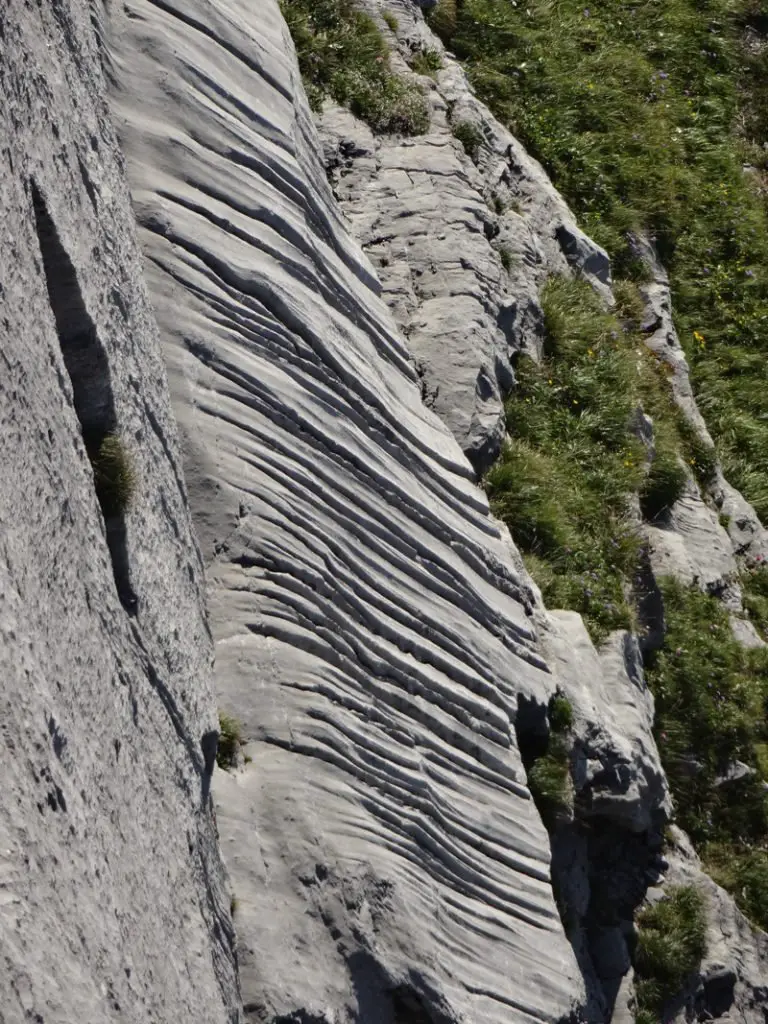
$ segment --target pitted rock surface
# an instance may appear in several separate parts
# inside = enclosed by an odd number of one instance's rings
[[[240,1018],[228,892],[220,860],[200,738],[218,728],[211,684],[211,641],[205,614],[202,562],[191,529],[166,378],[146,289],[122,159],[107,107],[96,35],[86,3],[32,5],[5,0],[0,15],[0,619],[0,1019],[6,1024],[72,1022],[231,1024]],[[132,455],[138,480],[133,503],[121,521],[104,524],[82,430],[101,424],[117,432]]]
[[[597,652],[578,612],[554,611],[549,614],[550,625],[544,636],[544,648],[563,693],[570,701],[574,710],[575,760],[573,770],[574,784],[589,814],[608,819],[616,826],[640,833],[659,823],[669,812],[671,805],[666,781],[653,735],[653,698],[644,681],[641,658],[636,639],[625,631],[614,632]]]
[[[478,472],[484,471],[498,457],[504,433],[503,400],[513,383],[510,360],[518,351],[540,352],[543,322],[537,292],[548,276],[576,272],[586,277],[606,298],[610,296],[610,272],[606,254],[581,232],[568,208],[541,168],[475,98],[459,65],[449,56],[409,0],[390,0],[384,5],[368,4],[395,50],[393,64],[427,94],[431,110],[430,133],[414,139],[373,136],[367,126],[329,102],[318,122],[327,167],[335,195],[355,237],[371,259],[381,279],[386,300],[406,338],[428,402],[450,428]],[[404,57],[420,48],[442,53],[443,68],[432,78],[411,73]],[[452,127],[464,120],[476,126],[483,139],[476,165],[453,134]],[[384,7],[398,19],[396,35],[380,17]]]

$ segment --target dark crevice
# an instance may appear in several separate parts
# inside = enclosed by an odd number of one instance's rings
[[[564,720],[558,725],[552,699],[548,706],[521,697],[518,702],[516,730],[519,751],[529,779],[530,791],[549,834],[551,853],[551,877],[553,893],[565,933],[573,949],[585,985],[586,1003],[572,1023],[599,1024],[611,1020],[624,975],[630,969],[634,918],[650,886],[658,884],[665,868],[662,852],[663,814],[650,830],[634,833],[615,820],[591,810],[590,786],[599,782],[599,775],[574,795],[570,814],[552,804],[552,787],[557,785],[557,774],[537,779],[533,776],[538,763],[550,759],[550,765],[557,765],[559,753],[568,757],[563,766],[573,780],[574,762],[592,756],[583,746],[584,740],[574,735]]]
[[[87,167],[82,158],[78,154],[78,166],[82,180],[90,201],[95,211],[98,211],[98,199],[96,190]]]
[[[61,242],[42,195],[36,184],[31,181],[31,191],[37,232],[42,258],[50,304],[53,312],[64,363],[71,383],[75,410],[88,456],[93,466],[105,438],[116,433],[117,420],[108,358],[84,303],[74,267]],[[116,588],[123,607],[132,615],[136,611],[137,599],[130,583],[130,570],[124,510],[116,512],[105,487],[98,484],[99,476],[94,474],[94,487],[103,515]]]

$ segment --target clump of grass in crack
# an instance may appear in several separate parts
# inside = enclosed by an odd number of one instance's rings
[[[636,977],[637,1021],[658,1022],[665,1003],[677,994],[693,972],[697,970],[706,952],[706,908],[703,893],[693,885],[670,889],[662,900],[641,910],[637,917],[637,940],[634,956]]]
[[[764,640],[768,643],[768,565],[762,564],[757,564],[745,570],[742,577],[743,604],[750,620]]]
[[[105,518],[122,515],[128,508],[135,494],[137,483],[137,476],[133,459],[121,438],[117,434],[111,433],[105,436],[91,456],[96,493]]]
[[[735,847],[731,844],[711,844],[706,848],[704,864],[707,871],[716,883],[735,895],[739,907],[754,924],[763,930],[768,930],[768,851],[764,848],[756,849],[749,846]]]
[[[474,163],[478,162],[481,149],[484,140],[482,132],[478,125],[468,120],[461,120],[452,125],[452,133],[456,139],[460,142],[466,153]]]
[[[382,17],[387,26],[393,33],[397,33],[399,29],[399,22],[395,14],[389,11],[382,12]]]
[[[438,4],[426,13],[426,19],[431,28],[443,39],[449,41],[457,28],[457,6],[458,0],[438,0]]]
[[[657,431],[655,435],[655,451],[653,460],[639,493],[642,515],[647,520],[652,522],[671,509],[683,493],[687,476],[685,469],[681,464],[677,448],[668,441],[666,437]]]
[[[550,731],[545,750],[533,760],[527,771],[529,790],[545,825],[549,831],[553,830],[562,819],[570,816],[573,808],[573,788],[570,775],[570,746],[569,735],[573,720],[572,706],[566,697],[558,693],[551,698],[547,712],[547,717]]]
[[[563,734],[568,732],[572,728],[573,722],[573,710],[570,702],[562,693],[557,693],[550,699],[548,710],[548,718],[552,731],[557,734]]]
[[[515,5],[503,0],[442,1],[428,18],[447,46],[464,62],[474,88],[546,168],[591,235],[608,249],[616,275],[642,279],[648,271],[632,252],[631,234],[641,231],[652,237],[670,275],[677,329],[687,353],[698,403],[717,445],[724,471],[768,523],[768,331],[768,153],[763,145],[768,141],[768,46],[745,46],[745,26],[754,14],[754,0],[670,0],[628,5],[620,0],[585,7],[582,0],[560,0],[555,18],[547,0]]]
[[[717,467],[717,454],[715,449],[701,438],[696,430],[679,409],[677,415],[677,429],[682,441],[683,453],[701,487],[706,490],[714,479]]]
[[[601,308],[599,300],[584,283],[555,279],[541,292],[546,328],[544,361],[540,365],[523,356],[516,367],[517,387],[506,407],[509,439],[500,458],[485,479],[494,512],[506,521],[550,607],[567,607],[581,612],[594,639],[601,642],[611,629],[630,626],[631,615],[626,596],[626,582],[635,570],[640,544],[629,517],[628,495],[639,488],[643,478],[643,457],[640,444],[628,429],[635,402],[635,358],[615,319]]]
[[[442,66],[442,57],[439,51],[434,49],[417,50],[412,56],[410,60],[410,65],[413,71],[419,74],[430,76],[434,76],[437,71],[441,70]]]
[[[637,495],[644,516],[651,521],[673,506],[683,491],[687,477],[685,465],[697,454],[702,465],[706,461],[675,405],[665,372],[631,328],[602,307],[600,301],[585,282],[557,278],[548,282],[541,295],[545,326],[543,363],[521,356],[516,368],[517,386],[506,405],[508,441],[485,481],[494,512],[507,523],[548,605],[580,611],[595,642],[600,643],[612,629],[632,627],[633,614],[628,595],[637,568],[640,545],[631,507],[631,496]],[[653,419],[654,451],[652,460],[632,428],[640,409]],[[622,310],[638,311],[634,290],[617,287]]]
[[[613,287],[616,315],[633,330],[639,329],[645,309],[644,301],[636,283],[630,280],[620,279],[615,282]]]
[[[429,126],[429,109],[424,95],[409,82],[397,75],[391,68],[387,44],[373,19],[359,10],[351,0],[281,0],[282,10],[296,47],[300,67],[311,106],[316,111],[321,109],[323,97],[329,96],[368,123],[375,132],[414,135],[427,131]]]
[[[740,907],[765,929],[768,925],[761,879],[768,877],[768,802],[764,786],[768,764],[763,754],[768,737],[768,649],[745,649],[733,636],[727,610],[714,598],[669,578],[660,582],[667,625],[664,647],[649,658],[646,676],[656,702],[655,732],[664,767],[676,801],[677,822],[687,831],[702,856],[705,866],[733,895]],[[737,761],[742,766],[740,776],[728,778]]]
[[[565,740],[560,737],[553,737],[546,754],[535,760],[528,772],[528,784],[531,794],[543,821],[548,830],[552,830],[561,818],[569,814],[573,800],[569,766],[569,748]]]
[[[237,766],[239,750],[242,743],[242,726],[237,719],[225,713],[219,712],[219,737],[216,758],[218,766],[224,770],[230,770]]]
[[[503,245],[498,247],[498,252],[501,264],[506,273],[510,273],[515,264],[519,259],[518,255],[512,251],[509,247]]]

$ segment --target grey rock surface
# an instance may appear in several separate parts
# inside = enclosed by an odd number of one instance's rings
[[[614,632],[600,651],[596,650],[578,613],[567,611],[552,611],[549,615],[551,627],[543,636],[544,648],[561,690],[570,701],[574,710],[575,759],[572,771],[575,786],[588,814],[609,819],[616,825],[637,833],[645,831],[662,820],[671,808],[667,784],[652,731],[654,702],[643,678],[642,662],[636,639],[631,634],[621,631]]]
[[[484,1024],[562,1020],[585,1004],[582,980],[552,897],[547,836],[527,789],[514,728],[520,694],[545,705],[555,684],[537,647],[531,616],[535,597],[514,562],[455,439],[422,401],[418,378],[391,318],[373,270],[349,235],[325,178],[324,163],[277,0],[259,4],[131,0],[112,7],[106,28],[114,107],[121,129],[152,298],[163,335],[178,419],[183,432],[190,494],[206,556],[221,703],[242,721],[249,763],[218,783],[218,821],[233,885],[246,1017],[252,1021],[471,1021]]]
[[[86,3],[32,5],[5,0],[0,11],[0,711],[0,1018],[4,1024],[177,1021],[222,1024],[240,1019],[228,888],[220,859],[201,737],[218,728],[211,684],[211,640],[205,615],[203,566],[191,529],[165,373],[146,290],[121,155],[106,104],[96,33]],[[82,430],[116,431],[133,457],[138,481],[133,504],[125,516],[103,519]]]
[[[367,3],[395,48],[394,64],[428,94],[432,114],[429,134],[416,138],[374,137],[367,126],[330,102],[318,121],[325,161],[336,197],[353,233],[376,267],[383,284],[384,297],[404,335],[422,381],[425,399],[446,423],[479,473],[497,457],[504,434],[503,399],[514,382],[509,359],[520,350],[540,351],[542,318],[537,289],[552,274],[582,273],[605,297],[610,297],[610,269],[606,254],[585,236],[543,170],[474,96],[458,63],[448,55],[409,0],[389,0],[386,4]],[[421,48],[442,53],[443,67],[433,78],[412,74],[404,58]],[[453,125],[472,122],[484,140],[475,165],[452,133]],[[397,17],[396,34],[380,19],[384,9]]]
[[[552,834],[553,873],[568,932],[587,987],[586,1021],[626,1021],[632,994],[628,940],[636,907],[642,902],[650,877],[656,877],[663,825],[671,809],[670,795],[653,735],[653,699],[644,682],[640,652],[636,638],[622,630],[613,633],[599,651],[595,649],[579,614],[567,611],[552,611],[547,614],[542,629],[542,643],[560,692],[569,700],[573,713],[570,766],[575,798],[572,820],[561,824]]]

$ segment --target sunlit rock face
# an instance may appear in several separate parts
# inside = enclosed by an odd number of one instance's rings
[[[123,162],[108,109],[96,35],[86,3],[34,4],[4,0],[0,13],[0,686],[0,1017],[4,1023],[179,1021],[224,1024],[239,1017],[229,897],[218,852],[205,753],[217,724],[211,681],[211,642],[205,614],[202,560],[192,535],[165,373],[144,281]],[[134,467],[134,496],[128,508],[112,507],[96,484],[91,458],[109,434],[118,438]]]
[[[529,614],[533,600],[493,522],[460,447],[443,424],[422,403],[416,374],[383,300],[372,268],[348,234],[333,198],[278,3],[130,3],[112,7],[106,27],[113,106],[122,136],[152,299],[163,337],[194,512],[208,567],[220,703],[242,721],[248,761],[218,783],[218,823],[234,889],[244,1004],[250,1021],[557,1021],[583,1003],[583,986],[552,898],[547,836],[527,791],[514,726],[518,694],[544,705],[555,685],[537,648]]]

